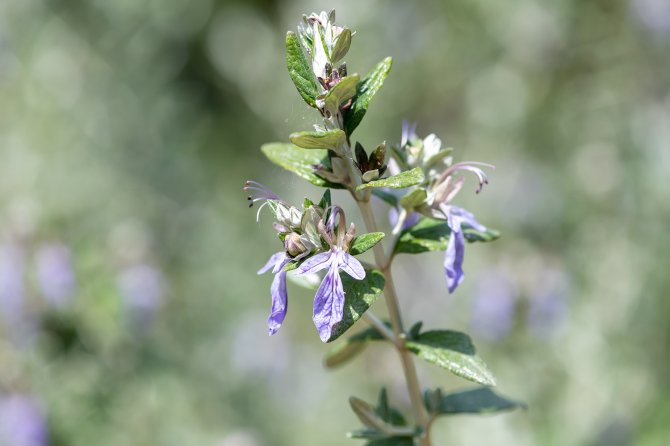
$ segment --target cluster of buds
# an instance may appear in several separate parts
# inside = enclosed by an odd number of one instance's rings
[[[387,170],[387,166],[385,163],[385,143],[380,144],[370,155],[369,157],[361,144],[358,141],[355,146],[355,155],[356,159],[355,164],[361,174],[362,181],[365,183],[379,179]]]

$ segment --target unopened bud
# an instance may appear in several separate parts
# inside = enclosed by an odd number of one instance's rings
[[[291,233],[286,236],[284,242],[285,248],[289,255],[293,257],[299,256],[301,254],[306,250],[305,246],[302,241],[300,235],[296,233]]]

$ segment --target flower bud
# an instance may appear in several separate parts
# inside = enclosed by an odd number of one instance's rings
[[[285,237],[284,243],[286,251],[288,252],[290,256],[295,257],[305,252],[306,248],[301,239],[300,235],[294,232],[292,232]]]

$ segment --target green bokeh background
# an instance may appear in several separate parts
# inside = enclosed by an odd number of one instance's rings
[[[355,136],[369,149],[382,141],[398,143],[402,118],[418,121],[420,135],[435,132],[459,159],[492,162],[491,184],[478,197],[466,187],[458,202],[504,235],[497,243],[468,245],[465,282],[453,296],[446,293],[439,254],[400,257],[395,267],[406,322],[422,319],[428,327],[471,331],[481,354],[498,377],[500,392],[527,402],[530,410],[495,416],[449,418],[436,424],[436,444],[485,445],[666,445],[670,435],[670,274],[670,86],[670,7],[662,0],[598,1],[340,1],[335,4],[322,1],[109,0],[5,0],[0,3],[0,243],[2,247],[0,305],[8,306],[8,277],[22,285],[20,316],[5,309],[0,324],[0,395],[29,395],[46,415],[51,445],[187,445],[256,446],[357,444],[343,434],[360,426],[346,400],[352,394],[372,402],[383,384],[398,407],[409,408],[397,358],[391,349],[377,345],[345,368],[327,372],[321,364],[325,350],[311,323],[311,293],[290,286],[290,312],[278,335],[266,337],[270,277],[254,273],[279,246],[266,218],[258,226],[240,188],[246,178],[262,181],[290,202],[322,193],[266,161],[258,149],[263,142],[285,140],[290,132],[309,129],[318,119],[299,98],[284,68],[283,36],[306,13],[337,7],[338,21],[357,31],[347,62],[350,72],[365,73],[387,54],[395,58],[391,73]],[[44,299],[37,265],[40,248],[55,244],[69,249],[76,282],[70,301],[56,308]],[[495,337],[472,328],[483,299],[479,286],[494,272],[514,289],[511,327]],[[451,390],[469,386],[429,364],[418,365],[422,383]],[[134,282],[136,294],[153,293],[156,302],[132,305],[123,286],[124,271],[152,271]],[[539,321],[533,319],[533,305],[549,295],[555,304]],[[491,310],[482,323],[494,325],[506,312]],[[348,198],[338,191],[334,198],[350,209]],[[488,302],[495,307],[498,294],[494,286]],[[353,208],[348,217],[361,221]]]

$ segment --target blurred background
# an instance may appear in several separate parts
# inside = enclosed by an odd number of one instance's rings
[[[400,257],[394,266],[407,324],[421,318],[430,329],[447,327],[469,332],[498,380],[500,393],[527,402],[530,410],[495,416],[446,418],[436,424],[436,445],[667,445],[670,438],[670,185],[670,4],[665,0],[596,1],[373,1],[1,0],[0,5],[0,446],[155,445],[276,446],[358,444],[343,434],[360,426],[347,404],[349,394],[374,402],[380,385],[388,386],[393,404],[409,407],[396,354],[380,344],[342,369],[325,371],[321,359],[329,347],[321,344],[311,321],[311,292],[289,285],[291,307],[285,324],[275,337],[267,337],[270,275],[256,276],[256,270],[280,247],[266,217],[258,226],[241,190],[244,179],[259,180],[291,202],[323,193],[269,163],[259,152],[261,143],[286,140],[289,132],[308,129],[318,120],[297,94],[285,70],[283,40],[304,13],[337,7],[338,22],[358,31],[347,59],[349,71],[364,74],[387,54],[395,58],[391,73],[354,137],[369,149],[381,142],[399,143],[402,118],[419,121],[419,135],[435,132],[459,159],[496,164],[485,192],[476,197],[473,183],[458,198],[483,223],[503,231],[499,242],[467,246],[464,285],[448,296],[442,273],[442,253]],[[429,364],[418,365],[424,384],[458,390],[469,385]],[[334,194],[356,223],[361,221],[344,194]]]

